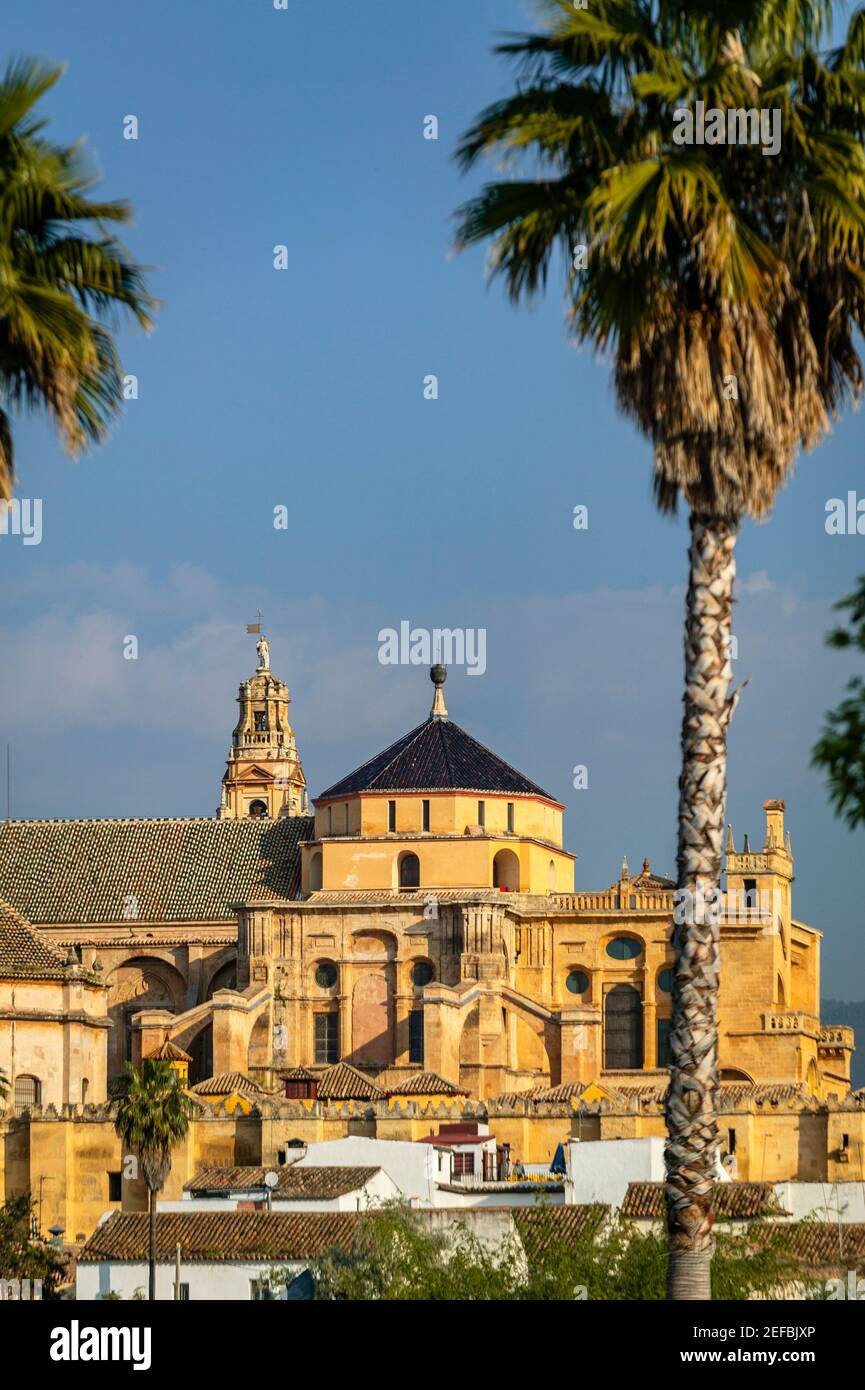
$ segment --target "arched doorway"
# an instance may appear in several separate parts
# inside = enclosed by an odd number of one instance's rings
[[[503,849],[496,854],[493,861],[493,887],[512,892],[518,892],[520,884],[520,870],[519,861],[515,853],[508,849]]]
[[[637,989],[628,984],[619,984],[612,987],[606,994],[604,1005],[604,1069],[609,1070],[639,1070],[643,1064],[643,1014],[641,997]]]

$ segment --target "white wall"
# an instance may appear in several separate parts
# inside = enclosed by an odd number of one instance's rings
[[[578,1204],[597,1202],[621,1206],[630,1182],[645,1181],[659,1182],[664,1180],[664,1139],[659,1136],[637,1139],[618,1139],[581,1142],[573,1140],[568,1145],[568,1176],[565,1183],[565,1203]]]
[[[795,1219],[803,1219],[813,1213],[820,1221],[865,1222],[865,1185],[851,1181],[838,1183],[802,1182],[787,1182],[774,1184],[774,1188],[780,1207]]]
[[[350,1136],[343,1138],[309,1144],[304,1158],[298,1161],[298,1167],[323,1166],[370,1166],[383,1168],[402,1194],[416,1205],[431,1206],[436,1204],[436,1169],[434,1151],[431,1145],[398,1140],[376,1139],[359,1136]]]
[[[254,1279],[267,1277],[275,1265],[300,1273],[308,1262],[283,1263],[268,1261],[262,1262],[181,1263],[181,1283],[189,1283],[189,1301],[219,1300],[250,1301],[250,1282]],[[76,1295],[78,1301],[92,1301],[109,1292],[119,1293],[124,1301],[130,1300],[138,1288],[146,1298],[148,1286],[148,1267],[146,1263],[106,1262],[98,1263],[80,1263],[77,1268]],[[175,1267],[172,1262],[157,1264],[157,1300],[170,1300],[174,1298]]]

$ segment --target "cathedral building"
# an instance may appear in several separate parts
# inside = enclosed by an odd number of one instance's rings
[[[197,1105],[189,1135],[174,1155],[166,1196],[175,1199],[201,1166],[278,1165],[293,1145],[356,1134],[428,1142],[437,1125],[486,1125],[501,1150],[530,1163],[549,1163],[560,1142],[663,1136],[672,995],[674,884],[644,861],[636,874],[624,860],[615,883],[575,889],[573,856],[562,845],[563,804],[452,721],[445,703],[445,669],[432,667],[433,705],[421,723],[309,802],[285,686],[271,671],[269,646],[262,638],[257,671],[243,684],[217,812],[205,818],[8,821],[0,824],[0,1068],[11,1084],[0,1106],[0,1197],[38,1193],[38,1223],[83,1240],[109,1209],[145,1210],[143,1184],[126,1181],[109,1099],[111,1083],[130,1059],[167,1058]],[[719,1134],[723,1153],[743,1180],[861,1181],[865,1175],[865,1092],[850,1092],[852,1029],[824,1024],[819,1017],[821,932],[796,918],[792,896],[794,860],[783,800],[767,800],[760,846],[728,836],[721,926]]]
[[[318,795],[309,814],[306,783],[289,712],[289,688],[271,672],[269,644],[260,638],[256,673],[242,684],[217,815],[201,819],[11,821],[0,825],[0,981],[14,954],[9,923],[14,922],[18,966],[25,931],[35,973],[41,959],[52,1001],[18,984],[0,1017],[0,1066],[17,1081],[25,1054],[29,1093],[65,1106],[100,1100],[123,1065],[170,1043],[189,1057],[189,1084],[238,1074],[272,1094],[295,1068],[315,1074],[342,1061],[394,1087],[431,1072],[478,1100],[563,1086],[616,1088],[664,1084],[669,1056],[674,885],[645,862],[635,875],[624,860],[617,880],[603,889],[574,889],[574,857],[563,846],[563,804],[451,721],[445,702],[445,669],[432,667],[433,706],[423,722]],[[760,848],[728,838],[721,936],[720,1057],[722,1080],[743,1086],[788,1084],[817,1099],[848,1093],[852,1033],[819,1020],[820,931],[796,919],[792,902],[793,860],[783,801],[768,800]]]

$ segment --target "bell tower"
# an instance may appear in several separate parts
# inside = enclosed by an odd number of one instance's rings
[[[307,787],[297,751],[295,735],[288,717],[290,697],[287,685],[276,677],[270,669],[270,644],[261,634],[256,645],[259,663],[254,675],[240,684],[238,699],[240,714],[232,735],[218,813],[219,819],[268,818],[302,815],[308,812]]]

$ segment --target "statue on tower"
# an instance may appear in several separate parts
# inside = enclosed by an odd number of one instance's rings
[[[256,644],[256,648],[259,659],[258,671],[265,671],[269,670],[270,662],[270,646],[265,636],[260,635]]]

